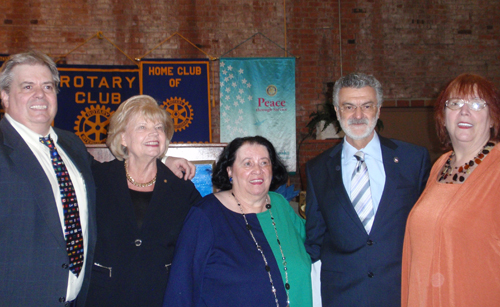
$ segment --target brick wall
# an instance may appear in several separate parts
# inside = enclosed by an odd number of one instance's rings
[[[443,84],[462,72],[478,73],[500,84],[500,5],[498,0],[415,0],[383,0],[332,1],[328,0],[167,0],[163,1],[137,0],[1,0],[0,5],[0,53],[16,53],[31,48],[38,49],[55,57],[70,52],[99,31],[132,58],[140,57],[177,31],[210,55],[219,57],[258,32],[264,35],[257,35],[226,55],[238,57],[269,57],[284,56],[285,52],[272,43],[267,38],[281,46],[285,45],[285,14],[288,52],[298,57],[296,64],[297,140],[301,140],[307,131],[305,127],[310,113],[325,99],[326,83],[334,81],[343,73],[361,71],[374,74],[383,83],[390,106],[425,106],[436,97]],[[94,38],[64,58],[67,64],[118,64],[131,65],[131,61],[105,39]],[[167,58],[206,57],[177,36],[153,50],[149,57]],[[212,111],[213,141],[219,142],[218,79],[218,61],[212,63],[214,86],[211,92],[217,104]],[[292,181],[299,184],[298,177]]]

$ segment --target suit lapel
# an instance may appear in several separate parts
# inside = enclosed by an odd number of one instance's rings
[[[340,203],[348,215],[352,220],[362,231],[366,232],[361,221],[354,208],[351,201],[348,193],[343,183],[341,162],[341,158],[343,143],[341,143],[333,149],[330,155],[330,163],[327,164],[328,169],[328,173],[330,177],[330,183],[329,185],[333,187],[333,191],[335,195],[332,197],[327,197],[324,199],[335,199],[336,203]]]
[[[149,223],[156,220],[154,214],[158,212],[170,211],[159,207],[166,207],[170,206],[173,201],[176,201],[175,197],[178,193],[175,192],[172,188],[172,182],[168,180],[167,175],[162,162],[158,159],[156,160],[157,166],[157,180],[155,184],[152,197],[144,218],[144,224]],[[168,221],[164,221],[165,223],[169,223]]]
[[[119,216],[123,216],[129,221],[130,225],[130,229],[136,233],[139,231],[134,207],[126,179],[126,175],[125,171],[124,162],[116,160],[112,162],[117,164],[110,169],[114,174],[109,178],[118,178],[112,182],[112,190],[116,192],[115,194],[117,198],[116,202],[113,206]]]
[[[0,129],[2,130],[4,138],[4,145],[13,148],[9,156],[14,164],[14,169],[23,175],[19,177],[25,178],[31,190],[26,192],[31,193],[46,222],[49,229],[58,243],[65,249],[66,245],[57,207],[54,197],[53,192],[44,170],[40,165],[37,159],[29,147],[17,132],[5,118],[0,123]]]
[[[398,180],[400,172],[398,162],[397,164],[398,159],[396,151],[397,145],[389,139],[379,136],[380,139],[383,161],[386,178],[384,188],[372,229],[372,232],[377,229],[379,224],[384,224],[384,220],[386,217],[386,213],[389,208],[398,184]]]

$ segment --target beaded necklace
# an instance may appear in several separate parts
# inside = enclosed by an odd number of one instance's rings
[[[492,142],[487,142],[481,151],[471,160],[463,165],[459,167],[455,167],[456,172],[451,179],[453,180],[446,183],[452,183],[454,182],[461,183],[465,181],[467,175],[469,175],[472,171],[474,166],[476,166],[480,164],[484,158],[488,155],[491,150],[496,144]],[[453,174],[453,169],[451,166],[451,161],[455,155],[454,150],[445,164],[438,180],[439,182],[446,181],[447,178]]]
[[[270,272],[270,268],[267,261],[262,248],[258,243],[255,238],[253,234],[252,229],[248,222],[245,214],[241,205],[239,201],[236,197],[232,191],[231,194],[235,199],[239,208],[240,208],[242,214],[245,221],[246,227],[248,229],[251,236],[256,246],[262,257],[265,264],[265,269],[268,274],[271,285],[272,290],[275,300],[276,306],[279,307],[279,304],[277,296],[277,292]],[[288,277],[286,257],[284,255],[280,242],[278,235],[274,218],[272,215],[270,199],[266,205],[271,217],[272,224],[274,228],[278,245],[281,253],[283,266],[285,274],[285,279],[286,281],[285,286],[287,298],[287,307],[290,307],[289,292],[290,286],[288,282]]]

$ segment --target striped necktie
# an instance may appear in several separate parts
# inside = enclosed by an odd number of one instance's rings
[[[50,155],[52,163],[58,182],[60,189],[60,193],[63,206],[65,231],[66,248],[70,263],[69,268],[77,277],[81,270],[84,260],[84,249],[82,231],[81,227],[79,211],[76,194],[68,172],[66,167],[49,135],[44,138],[40,137],[40,142],[45,145],[50,149]]]
[[[374,219],[374,213],[370,185],[368,170],[364,158],[364,154],[362,151],[358,151],[354,156],[358,160],[351,179],[351,201],[364,227],[368,234],[370,233]]]

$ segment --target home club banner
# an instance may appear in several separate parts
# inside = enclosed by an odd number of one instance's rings
[[[142,60],[140,65],[141,69],[140,79],[141,89],[141,93],[150,95],[156,99],[170,114],[174,122],[175,131],[172,142],[189,142],[204,143],[211,142],[210,99],[209,66],[209,60],[201,59],[185,60],[152,60]]]
[[[220,63],[220,134],[221,142],[229,142],[238,137],[258,135],[264,136],[272,142],[287,168],[289,172],[296,172],[296,137],[295,94],[295,58],[221,58]]]
[[[56,127],[75,132],[85,144],[100,144],[105,143],[110,117],[118,107],[121,102],[139,93],[139,69],[135,66],[81,66],[59,65],[58,69],[60,74],[60,91],[58,95],[58,113],[53,123]]]

